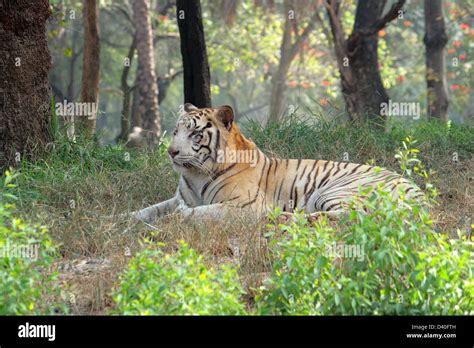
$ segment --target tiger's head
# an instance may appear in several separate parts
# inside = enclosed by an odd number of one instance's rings
[[[227,151],[230,149],[235,150],[254,149],[255,145],[244,137],[241,133],[238,127],[234,122],[234,114],[232,108],[228,105],[217,108],[202,108],[200,109],[189,103],[184,104],[184,112],[178,119],[170,147],[168,149],[168,153],[173,163],[174,169],[179,172],[201,172],[207,174],[211,174],[223,169],[230,164],[219,160],[219,152],[223,150]]]

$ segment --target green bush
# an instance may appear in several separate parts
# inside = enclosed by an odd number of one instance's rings
[[[435,233],[427,211],[422,206],[404,199],[395,199],[380,189],[360,206],[354,202],[348,216],[340,221],[337,229],[329,227],[326,220],[309,227],[303,215],[297,216],[290,226],[279,226],[289,237],[274,239],[274,259],[272,275],[258,297],[258,312],[262,314],[367,315],[382,315],[459,314],[474,315],[474,244],[465,238],[447,241],[446,236]],[[362,212],[362,207],[367,213]]]
[[[45,306],[45,296],[53,295],[55,291],[52,283],[57,275],[49,272],[53,261],[55,249],[45,227],[29,224],[22,221],[14,216],[14,206],[11,202],[16,198],[7,192],[13,186],[11,183],[13,176],[6,172],[3,188],[0,192],[0,315],[20,315],[43,314],[53,314],[57,308],[53,306]]]
[[[131,260],[128,268],[121,277],[119,287],[112,296],[117,306],[112,313],[127,315],[241,315],[245,314],[244,306],[239,299],[243,292],[238,280],[236,270],[225,265],[218,271],[206,267],[203,262],[202,256],[198,256],[195,251],[189,248],[184,242],[180,242],[180,246],[176,253],[171,255],[164,255],[162,251],[154,248],[149,242],[147,247]]]

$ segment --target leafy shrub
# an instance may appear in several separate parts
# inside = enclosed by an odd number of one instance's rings
[[[245,314],[244,306],[238,299],[243,293],[235,269],[223,265],[221,270],[208,269],[203,262],[202,256],[198,256],[194,250],[189,248],[184,242],[180,242],[180,246],[176,253],[171,255],[164,255],[161,250],[153,248],[151,244],[130,261],[128,268],[122,276],[119,287],[112,296],[116,304],[115,314],[134,315],[240,315]]]
[[[29,224],[24,222],[14,216],[14,206],[11,202],[16,198],[6,191],[12,187],[13,176],[6,172],[3,189],[0,193],[0,315],[52,314],[56,310],[51,306],[43,306],[44,297],[55,293],[52,282],[57,274],[49,272],[53,260],[55,249],[45,227]]]
[[[420,205],[402,198],[398,199],[379,189],[361,206],[353,202],[348,216],[340,221],[336,230],[328,225],[326,219],[313,226],[307,226],[307,222],[303,215],[297,216],[290,226],[279,226],[289,237],[274,240],[274,262],[272,275],[259,297],[258,311],[262,314],[305,314],[326,315],[349,314],[353,315],[372,314],[398,315],[441,314],[474,314],[474,243],[465,239],[446,240],[446,236],[437,234],[433,229],[428,212]],[[352,255],[347,254],[351,249]],[[367,213],[362,212],[362,207]]]

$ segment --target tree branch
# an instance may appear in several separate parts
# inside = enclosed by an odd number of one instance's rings
[[[384,16],[379,20],[378,20],[374,26],[374,33],[376,33],[385,27],[388,23],[392,21],[399,16],[399,12],[405,4],[406,0],[398,0],[397,3],[393,4],[392,6],[385,16]]]
[[[318,10],[315,10],[307,25],[304,29],[302,34],[298,36],[297,36],[296,40],[293,44],[290,51],[290,56],[292,60],[296,55],[300,46],[309,35],[310,32],[314,29],[318,15]]]
[[[348,40],[348,47],[355,47],[358,40],[363,36],[370,36],[374,35],[384,28],[385,28],[387,24],[399,16],[399,12],[405,4],[406,0],[398,0],[383,17],[375,21],[374,25],[370,28],[366,29],[360,29],[352,33]]]

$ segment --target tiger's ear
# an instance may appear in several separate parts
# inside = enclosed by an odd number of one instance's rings
[[[222,122],[225,128],[229,130],[231,129],[232,123],[234,118],[234,114],[233,110],[230,106],[226,105],[221,107],[220,107],[217,112],[217,119]]]
[[[198,108],[192,104],[190,103],[185,103],[184,105],[184,109],[187,113],[188,112],[195,110],[198,110]]]

